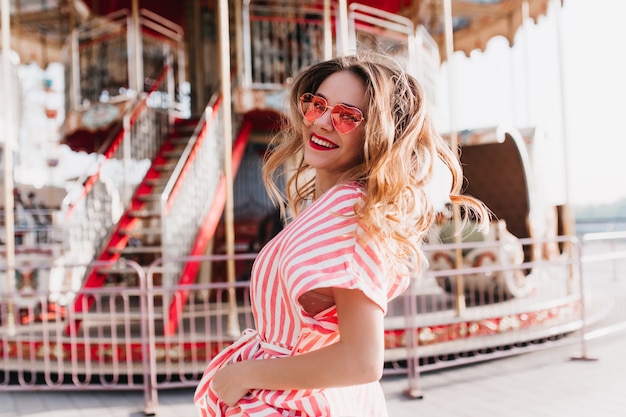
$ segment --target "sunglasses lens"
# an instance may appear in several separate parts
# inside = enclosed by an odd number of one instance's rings
[[[301,111],[303,115],[308,122],[312,122],[321,116],[326,111],[327,105],[326,101],[322,98],[309,93],[307,93],[301,96],[300,103]]]
[[[360,110],[340,104],[336,104],[332,110],[331,115],[334,127],[340,133],[347,133],[355,129],[363,121],[363,116]]]

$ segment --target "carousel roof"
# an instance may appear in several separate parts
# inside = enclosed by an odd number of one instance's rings
[[[546,14],[549,4],[554,0],[452,0],[452,17],[454,32],[453,41],[453,50],[462,51],[467,55],[476,50],[484,50],[488,41],[495,36],[504,36],[512,47],[515,35],[525,20],[529,18],[536,22],[540,16]],[[438,44],[442,59],[446,58],[445,43],[445,35],[443,29],[443,18],[444,12],[441,0],[422,0],[417,11],[418,21],[426,27]]]
[[[131,8],[131,0],[20,0],[20,2],[12,2],[13,21],[12,26],[19,42],[17,49],[27,49],[27,53],[21,53],[23,59],[41,61],[58,59],[61,47],[73,21],[79,23],[94,16],[105,15],[118,10]],[[555,0],[451,0],[452,19],[454,30],[454,50],[463,52],[468,55],[475,50],[484,50],[488,41],[495,36],[504,36],[512,46],[517,31],[522,24],[525,16],[536,21],[539,17],[547,12],[549,4]],[[347,3],[359,3],[408,17],[416,24],[424,25],[439,45],[441,59],[446,58],[444,26],[444,0],[366,0],[352,1]],[[185,7],[178,2],[155,0],[138,0],[139,7],[147,9],[184,27]],[[218,0],[210,0],[204,4],[217,8]],[[288,3],[296,0],[274,0],[274,2]],[[321,0],[312,1],[321,4]]]
[[[451,0],[452,19],[454,35],[453,50],[461,51],[468,55],[475,50],[484,50],[488,41],[495,36],[504,36],[513,46],[515,35],[525,19],[529,18],[536,22],[539,17],[547,13],[549,5],[554,0]],[[358,0],[349,3],[360,3],[402,15],[411,19],[414,23],[423,25],[433,37],[439,46],[440,57],[446,59],[445,35],[444,30],[444,0]]]

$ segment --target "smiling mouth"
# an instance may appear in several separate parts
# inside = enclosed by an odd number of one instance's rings
[[[311,136],[311,142],[319,147],[327,149],[334,149],[338,148],[338,146],[328,141],[327,141],[315,136]]]

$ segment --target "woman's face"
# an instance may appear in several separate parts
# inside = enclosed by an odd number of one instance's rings
[[[304,150],[304,159],[307,164],[316,169],[317,180],[328,187],[334,185],[343,173],[357,165],[362,161],[365,125],[365,119],[353,130],[346,133],[341,133],[337,131],[331,119],[331,108],[337,104],[342,104],[359,109],[365,117],[367,113],[367,100],[364,86],[359,78],[349,71],[340,71],[329,76],[322,82],[317,91],[310,92],[325,99],[329,108],[318,118],[311,123],[304,118],[303,130]]]

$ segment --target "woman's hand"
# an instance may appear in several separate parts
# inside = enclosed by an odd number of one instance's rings
[[[244,397],[248,393],[248,389],[243,386],[242,383],[245,377],[243,373],[238,372],[242,366],[242,362],[231,364],[226,366],[217,372],[214,377],[211,386],[216,395],[226,404],[232,407],[236,406],[240,399]]]
[[[339,341],[325,347],[305,353],[269,359],[245,360],[227,365],[215,374],[211,386],[215,394],[227,405],[234,406],[252,389],[285,391],[284,390],[316,389],[369,383],[381,379],[384,357],[384,312],[360,290],[334,288],[332,292],[336,304],[340,337]]]

